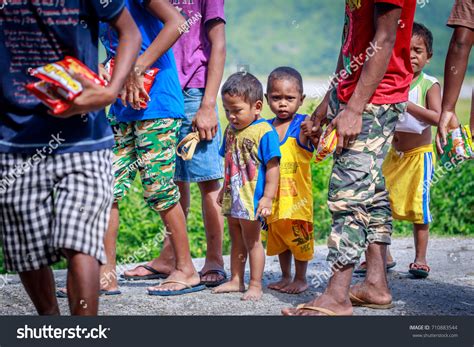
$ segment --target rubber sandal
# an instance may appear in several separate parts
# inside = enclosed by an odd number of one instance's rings
[[[199,273],[199,274],[201,278],[211,274],[215,274],[224,277],[220,280],[214,281],[201,281],[200,284],[205,286],[209,288],[213,288],[218,286],[228,281],[227,277],[227,273],[223,270],[219,269],[214,269],[216,270],[210,270],[204,273],[200,272]]]
[[[141,276],[130,276],[123,274],[120,275],[121,278],[130,281],[148,280],[165,279],[169,276],[168,274],[160,272],[148,265],[140,265],[135,268],[136,269],[141,267],[152,273],[153,274]]]
[[[191,160],[194,154],[196,148],[200,140],[199,132],[193,132],[189,134],[178,144],[178,145],[176,149],[176,154],[185,161]]]
[[[182,285],[186,287],[180,290],[173,290],[175,291],[170,290],[166,291],[152,290],[148,290],[148,294],[154,296],[175,296],[179,295],[188,294],[201,291],[206,289],[206,286],[200,284],[193,286],[181,281],[169,280],[170,281],[165,281],[159,285],[162,286],[169,283],[174,283]]]
[[[409,266],[409,273],[413,275],[416,278],[426,278],[429,276],[430,268],[428,265],[413,263],[412,262]]]
[[[374,309],[390,309],[396,306],[392,303],[386,304],[376,304],[367,302],[359,298],[350,292],[349,291],[349,295],[352,305],[353,306],[360,307],[364,307]]]
[[[103,296],[115,296],[120,295],[123,293],[119,290],[115,290],[113,291],[107,290],[100,290],[99,292],[99,296],[105,295]],[[56,297],[61,298],[67,298],[68,296],[66,290],[63,288],[56,290]]]
[[[339,315],[335,312],[331,310],[325,308],[313,306],[305,306],[305,304],[299,304],[296,309],[299,310],[308,310],[317,312],[322,313],[327,316],[337,316]]]
[[[355,274],[364,274],[367,272],[366,265],[366,261],[362,261],[364,262],[360,263],[359,267],[356,269],[354,271]],[[387,271],[395,267],[397,264],[394,260],[393,262],[387,263],[386,268]]]

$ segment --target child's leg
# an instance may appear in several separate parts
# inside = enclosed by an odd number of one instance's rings
[[[262,280],[265,262],[265,254],[263,246],[261,242],[260,221],[254,221],[240,220],[240,224],[242,228],[242,233],[244,241],[250,260],[250,277],[249,288],[241,300],[259,300],[263,294],[262,287]]]
[[[213,293],[243,292],[245,290],[244,279],[245,265],[247,258],[247,250],[243,239],[241,226],[239,220],[228,216],[229,231],[231,240],[231,280],[213,289]]]
[[[286,251],[278,255],[279,259],[280,266],[282,273],[281,279],[279,281],[271,283],[268,286],[269,289],[280,290],[288,285],[291,281],[291,271],[292,255],[290,250],[286,250]]]
[[[118,234],[119,224],[119,215],[118,204],[114,203],[111,210],[110,214],[110,218],[108,228],[105,234],[104,241],[104,247],[107,259],[107,263],[100,267],[100,289],[110,291],[114,291],[118,290],[118,286],[116,264],[116,243]]]
[[[68,261],[67,286],[68,298],[71,315],[75,315],[94,316],[98,314],[98,302],[100,285],[99,284],[99,276],[100,268],[98,260],[91,256],[71,250],[62,250]]]
[[[56,287],[53,273],[50,267],[45,267],[38,270],[21,272],[19,274],[21,280],[39,315],[59,315],[60,313],[56,296]]]
[[[427,261],[426,256],[428,244],[429,236],[429,224],[414,224],[414,233],[415,249],[416,253],[415,258],[415,263],[420,264],[427,265]]]
[[[166,227],[166,231],[171,241],[175,255],[176,261],[176,267],[171,273],[167,279],[169,281],[177,281],[184,282],[191,286],[199,285],[200,281],[200,277],[195,269],[191,258],[185,218],[184,213],[179,202],[172,207],[165,211],[160,212],[161,217]],[[168,291],[185,289],[183,285],[178,283],[167,283],[153,288],[149,288],[149,290],[155,290]]]
[[[306,274],[308,262],[306,261],[300,261],[295,259],[295,276],[292,282],[285,287],[281,289],[281,292],[292,294],[298,294],[303,292],[308,289],[308,284],[306,278]]]

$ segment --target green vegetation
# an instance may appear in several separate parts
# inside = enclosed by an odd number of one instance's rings
[[[226,1],[228,59],[227,64],[227,73],[236,72],[239,65],[248,65],[250,72],[260,76],[267,75],[273,68],[283,65],[290,65],[296,68],[307,78],[313,76],[327,76],[334,72],[340,47],[344,20],[344,1],[324,0],[301,0],[297,1],[279,0],[268,1],[240,0],[238,1]],[[434,40],[434,56],[426,70],[428,74],[439,76],[444,75],[444,63],[452,31],[446,24],[454,1],[438,0],[417,1],[417,8],[415,20],[424,24],[433,32]],[[474,66],[471,62],[467,76],[473,76]]]

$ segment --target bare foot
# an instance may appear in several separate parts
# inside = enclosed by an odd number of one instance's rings
[[[305,306],[316,307],[332,311],[337,315],[352,315],[353,311],[351,303],[348,297],[343,300],[337,300],[328,294],[323,294],[317,297],[313,300],[305,304]],[[322,312],[318,312],[313,310],[309,310],[294,308],[287,308],[282,310],[282,314],[286,316],[326,316],[326,314]]]
[[[270,289],[279,291],[286,286],[291,283],[291,277],[282,277],[279,281],[270,283],[267,287]]]
[[[290,294],[298,294],[303,292],[307,290],[309,286],[305,278],[304,280],[299,279],[295,279],[290,283],[286,286],[280,290],[280,292]]]
[[[242,297],[241,300],[246,301],[256,301],[260,300],[263,294],[262,287],[262,286],[249,285],[249,287],[248,289]]]
[[[237,279],[233,279],[213,289],[212,292],[214,294],[230,293],[235,292],[243,292],[245,291],[245,287],[244,283]]]
[[[165,283],[154,287],[146,288],[150,291],[178,291],[186,288],[185,284],[177,283],[173,283],[173,281],[181,282],[185,283],[189,286],[194,286],[199,285],[200,281],[200,277],[198,273],[194,271],[194,273],[190,274],[184,272],[179,270],[174,270],[170,275],[164,282]],[[168,281],[171,283],[166,283]]]
[[[392,296],[389,290],[371,285],[364,281],[356,284],[350,288],[350,292],[359,299],[365,301],[363,302],[370,303],[380,305],[384,305],[392,303]]]

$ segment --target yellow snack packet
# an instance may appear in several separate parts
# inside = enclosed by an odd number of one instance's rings
[[[319,163],[324,160],[334,152],[337,146],[337,136],[335,128],[331,133],[327,134],[327,128],[321,136],[316,153],[314,161],[315,163]]]

